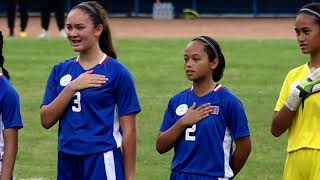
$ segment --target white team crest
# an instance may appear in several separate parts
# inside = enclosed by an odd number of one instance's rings
[[[186,114],[186,113],[188,109],[188,105],[186,104],[183,104],[179,105],[176,109],[176,113],[178,116],[182,116],[182,115]]]
[[[64,76],[60,79],[60,85],[62,86],[66,86],[71,82],[72,76],[69,74],[68,74]]]

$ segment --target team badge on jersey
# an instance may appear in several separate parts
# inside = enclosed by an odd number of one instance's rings
[[[186,114],[186,113],[188,109],[188,105],[186,104],[183,104],[179,105],[176,109],[176,113],[178,116],[182,116],[182,115]]]
[[[210,114],[215,114],[215,115],[219,114],[219,106],[213,106],[213,112]]]
[[[60,79],[60,85],[62,86],[66,86],[71,82],[72,76],[69,74],[65,75]]]

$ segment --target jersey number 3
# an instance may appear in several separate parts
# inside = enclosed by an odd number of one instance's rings
[[[188,128],[186,129],[185,138],[186,141],[195,141],[196,138],[195,135],[190,135],[196,131],[196,124],[195,124],[190,128]]]
[[[81,96],[80,92],[76,92],[73,97],[75,97],[73,103],[75,104],[72,106],[72,110],[75,112],[81,112]]]

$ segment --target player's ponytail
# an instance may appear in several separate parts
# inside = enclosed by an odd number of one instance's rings
[[[99,45],[102,51],[112,58],[116,58],[117,56],[116,52],[115,52],[112,40],[110,31],[109,26],[107,22],[107,20],[105,20],[104,29],[99,38]]]
[[[307,4],[300,9],[298,13],[298,14],[303,13],[305,13],[316,17],[316,21],[320,26],[320,3],[309,3],[311,4]]]
[[[4,76],[8,79],[10,79],[9,73],[8,72],[4,67],[4,60],[5,62],[3,55],[2,56],[3,42],[4,44],[3,40],[3,36],[1,30],[0,33],[0,67]]]
[[[225,59],[220,47],[220,46],[217,41],[216,41],[210,37],[206,36],[200,36],[195,38],[191,41],[202,41],[200,42],[204,43],[204,49],[207,54],[208,54],[209,60],[209,61],[213,61],[215,59],[213,58],[218,58],[219,62],[218,61],[218,65],[214,70],[212,74],[212,77],[215,82],[218,82],[223,77],[223,73],[225,68]]]
[[[87,13],[91,19],[95,27],[96,27],[101,24],[102,26],[103,24],[103,30],[99,38],[99,45],[101,50],[109,56],[113,58],[117,57],[116,51],[115,51],[111,35],[110,28],[108,22],[107,13],[105,9],[98,3],[94,1],[86,1],[88,2],[83,2],[72,8],[72,10],[75,9],[80,9]]]

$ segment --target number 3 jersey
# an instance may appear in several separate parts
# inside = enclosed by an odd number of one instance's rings
[[[91,154],[101,152],[105,152],[121,146],[122,140],[121,129],[119,123],[119,117],[131,114],[136,114],[141,111],[135,87],[133,78],[128,69],[122,64],[113,58],[105,56],[97,65],[89,70],[93,70],[93,74],[100,74],[107,77],[108,81],[100,87],[88,88],[76,92],[62,116],[59,120],[58,141],[58,150],[68,154],[79,155]],[[81,74],[87,71],[79,63],[76,57],[55,65],[49,76],[45,93],[42,105],[47,105],[51,103],[71,81],[75,79]]]
[[[246,116],[241,102],[226,88],[219,84],[213,91],[204,96],[200,97],[195,94],[191,88],[183,91],[171,98],[165,113],[163,122],[160,131],[163,132],[167,130],[184,116],[187,111],[195,101],[196,107],[209,102],[214,106],[213,112],[206,118],[200,121],[191,127],[187,128],[178,140],[174,148],[175,153],[172,162],[171,169],[175,172],[188,173],[214,177],[222,177],[229,178],[234,176],[229,164],[232,154],[232,141],[240,138],[250,136]]]
[[[3,130],[8,128],[12,128],[21,129],[23,126],[20,110],[20,103],[18,94],[14,88],[11,84],[5,77],[4,75],[0,73],[0,161],[2,161],[4,150],[4,143]],[[0,173],[1,175],[1,171],[0,169]]]

